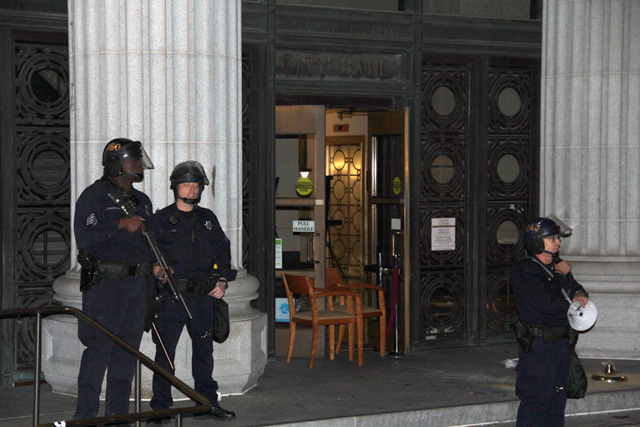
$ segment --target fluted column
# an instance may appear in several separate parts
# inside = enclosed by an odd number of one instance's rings
[[[562,253],[572,264],[574,275],[588,290],[599,311],[598,323],[591,331],[580,337],[579,354],[597,357],[637,357],[640,349],[640,323],[636,314],[640,307],[640,2],[633,0],[604,1],[598,0],[546,0],[544,4],[543,33],[541,167],[541,210],[544,215],[555,214],[574,228],[573,236],[562,243]]]
[[[71,116],[72,200],[102,175],[101,156],[106,142],[117,137],[141,140],[156,169],[145,172],[145,181],[135,186],[150,196],[156,210],[175,201],[169,186],[169,177],[174,166],[183,160],[194,159],[202,163],[212,183],[203,194],[201,205],[213,209],[231,242],[233,265],[239,270],[238,279],[231,284],[226,298],[230,307],[232,330],[228,343],[216,347],[215,376],[223,393],[240,393],[254,386],[266,363],[266,315],[251,308],[249,302],[257,297],[258,282],[242,268],[242,224],[241,45],[240,0],[126,0],[69,0],[69,33],[71,88]],[[74,259],[70,271],[54,285],[58,300],[79,305],[77,264]],[[190,342],[185,332],[178,347],[176,358],[176,375],[191,384]],[[141,350],[152,357],[155,350],[149,335],[144,335]],[[150,375],[146,371],[142,378],[145,395],[150,394]],[[54,366],[49,372],[54,376],[60,371]],[[73,240],[72,253],[77,249]]]

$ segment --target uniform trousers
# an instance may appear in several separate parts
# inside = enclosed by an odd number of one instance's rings
[[[173,301],[168,293],[163,291],[163,304],[155,320],[157,328],[172,360],[175,360],[175,352],[180,336],[185,325],[190,336],[192,344],[192,374],[194,381],[194,389],[201,394],[209,399],[214,407],[218,405],[217,398],[218,383],[212,378],[214,364],[213,355],[213,342],[211,333],[213,326],[213,306],[212,297],[207,295],[198,295],[188,292],[183,293],[184,300],[192,314],[193,319],[189,319],[185,309],[180,302]],[[155,410],[167,409],[173,405],[170,383],[157,374],[153,374],[153,396],[150,403],[151,407]],[[155,362],[172,373],[174,373],[171,369],[155,333],[153,337],[156,347]]]
[[[73,419],[92,418],[97,416],[99,409],[99,399],[105,372],[107,373],[105,415],[127,414],[129,410],[129,400],[131,392],[131,385],[135,370],[135,358],[89,324],[80,320],[78,326],[78,337],[87,348],[83,352],[78,379],[78,390],[77,409]],[[102,278],[99,283],[82,293],[82,308],[85,313],[129,344],[138,350],[144,329],[144,320],[146,312],[147,278],[131,276],[123,279],[114,279]]]
[[[520,350],[517,370],[516,393],[520,399],[517,417],[517,427],[555,427],[564,426],[564,413],[567,399],[565,386],[569,372],[569,364],[572,348],[568,338],[563,338],[556,342],[550,339],[546,340],[539,337],[534,340],[531,351],[527,353]]]

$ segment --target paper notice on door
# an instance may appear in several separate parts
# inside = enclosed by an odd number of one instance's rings
[[[431,239],[431,251],[446,251],[455,250],[455,218],[432,218]]]

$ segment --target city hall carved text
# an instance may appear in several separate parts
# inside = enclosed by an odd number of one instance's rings
[[[280,51],[276,53],[276,74],[280,77],[306,79],[323,79],[327,78],[340,79],[372,79],[381,80],[398,79],[400,75],[400,68],[401,59],[400,55],[392,55],[360,54],[350,55],[334,53],[284,52]]]

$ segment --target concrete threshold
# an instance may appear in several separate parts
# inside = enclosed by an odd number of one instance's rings
[[[509,402],[479,404],[394,412],[323,419],[281,424],[264,424],[264,426],[313,427],[344,427],[421,426],[459,427],[487,426],[505,423],[515,423],[515,416],[519,403],[517,399]],[[627,390],[596,393],[589,394],[582,399],[569,399],[565,413],[567,417],[601,414],[640,409],[640,390]]]

